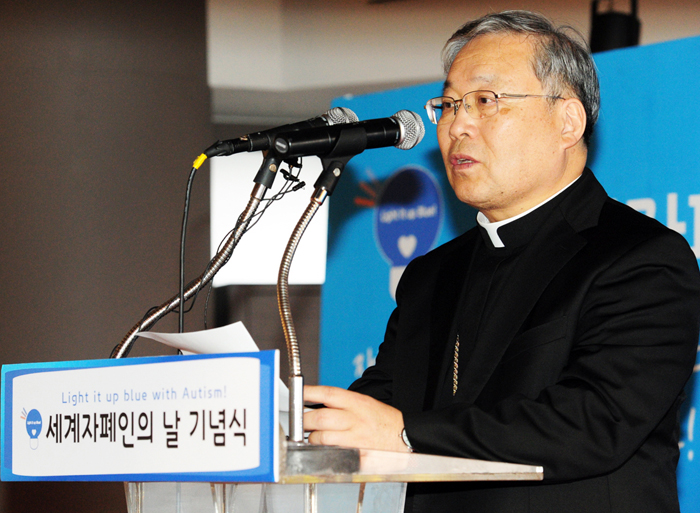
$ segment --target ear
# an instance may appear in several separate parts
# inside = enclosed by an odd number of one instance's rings
[[[586,125],[586,113],[581,101],[576,98],[570,98],[563,101],[561,113],[563,122],[561,135],[564,148],[568,149],[576,145],[583,137]]]

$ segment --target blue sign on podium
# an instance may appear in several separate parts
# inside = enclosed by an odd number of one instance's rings
[[[196,481],[275,482],[279,481],[278,384],[279,351],[263,351],[254,353],[178,356],[6,365],[2,367],[2,481]]]

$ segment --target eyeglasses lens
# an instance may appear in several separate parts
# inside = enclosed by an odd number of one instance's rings
[[[498,103],[496,95],[490,91],[474,91],[467,94],[460,100],[455,100],[449,97],[439,97],[429,100],[426,106],[431,122],[436,123],[442,123],[451,122],[459,108],[463,105],[469,115],[475,119],[481,119],[495,115],[498,111]]]

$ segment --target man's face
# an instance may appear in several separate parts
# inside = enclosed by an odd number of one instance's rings
[[[537,205],[572,181],[575,176],[569,176],[565,153],[560,136],[562,128],[561,100],[553,104],[543,98],[511,99],[503,98],[499,101],[499,112],[490,118],[473,119],[462,105],[451,123],[440,123],[437,127],[438,141],[450,183],[459,199],[481,211],[492,221],[509,218]],[[444,95],[457,99],[474,90],[489,90],[498,93],[523,94],[548,94],[532,70],[531,61],[533,49],[526,35],[480,35],[461,50],[452,64],[445,83]]]

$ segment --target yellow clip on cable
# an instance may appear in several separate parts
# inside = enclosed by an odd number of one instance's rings
[[[200,167],[204,162],[207,158],[207,156],[203,153],[194,161],[193,166],[195,169],[199,169]]]

